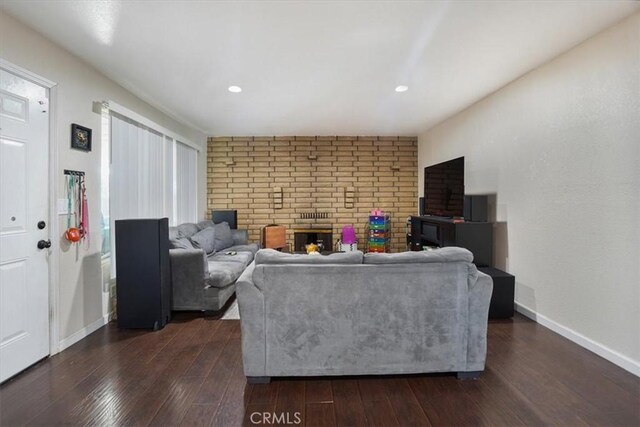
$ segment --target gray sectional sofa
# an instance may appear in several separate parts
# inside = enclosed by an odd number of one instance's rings
[[[259,244],[248,244],[246,230],[232,230],[226,222],[215,224],[211,221],[203,221],[196,224],[186,223],[169,229],[172,295],[172,309],[180,311],[191,310],[200,310],[210,312],[219,311],[235,291],[235,281],[252,262],[256,253],[259,249]]]
[[[394,254],[339,253],[326,256],[285,254],[270,250],[259,250],[254,261],[236,282],[242,329],[242,349],[244,370],[249,382],[267,382],[271,377],[292,376],[407,374],[411,373],[456,372],[459,377],[476,377],[485,367],[488,310],[493,286],[492,278],[476,270],[471,253],[465,249],[450,247],[431,252],[409,252]]]

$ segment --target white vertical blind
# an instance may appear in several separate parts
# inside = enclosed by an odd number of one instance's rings
[[[170,224],[175,225],[185,222],[196,222],[199,218],[197,212],[197,146],[155,123],[111,101],[103,103],[105,115],[111,120],[102,120],[111,130],[103,135],[110,134],[110,152],[106,153],[108,158],[101,167],[108,166],[108,174],[103,170],[103,176],[109,176],[109,184],[104,195],[109,198],[108,211],[103,213],[109,224],[108,231],[111,238],[111,242],[115,242],[115,221],[120,219],[168,217]],[[111,250],[112,277],[115,277],[115,245]]]
[[[176,214],[175,218],[177,223],[196,222],[198,217],[197,212],[197,152],[195,149],[177,141],[176,146],[176,177],[175,206],[174,210]]]
[[[164,141],[164,166],[165,170],[164,179],[165,203],[164,210],[164,217],[168,217],[170,225],[178,225],[176,221],[176,216],[174,212],[174,204],[175,206],[174,196],[176,189],[174,175],[174,157],[175,141],[172,137],[165,136]]]
[[[111,155],[110,188],[110,219],[111,241],[115,243],[115,221],[121,219],[147,218],[162,217],[166,216],[166,182],[171,180],[171,174],[167,180],[165,166],[165,143],[164,136],[131,120],[112,113],[111,118]],[[111,258],[112,276],[115,276],[115,244],[111,249]]]
[[[100,197],[101,209],[101,224],[102,244],[101,251],[102,257],[109,257],[111,252],[111,242],[110,201],[109,188],[110,190],[110,174],[111,152],[111,117],[107,108],[103,108],[101,113],[101,193]]]
[[[110,194],[111,204],[110,208],[112,220],[132,218],[140,218],[163,217],[165,213],[165,201],[166,193],[165,189],[166,173],[164,165],[164,136],[157,133],[136,123],[117,115],[112,114],[112,137],[111,190]]]

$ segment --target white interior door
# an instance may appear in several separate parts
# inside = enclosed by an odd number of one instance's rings
[[[0,70],[0,330],[0,382],[16,374],[49,354],[49,284],[48,249],[39,249],[38,244],[42,246],[50,245],[48,201],[49,176],[48,157],[49,113],[48,90],[4,70]]]

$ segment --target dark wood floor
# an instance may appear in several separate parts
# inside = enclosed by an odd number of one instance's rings
[[[396,377],[278,380],[266,385],[247,385],[242,371],[239,321],[206,319],[184,314],[159,332],[120,331],[112,323],[67,350],[39,364],[0,387],[0,425],[212,425],[221,426],[250,425],[252,413],[255,421],[263,421],[261,413],[285,415],[277,421],[296,423],[296,411],[304,425],[365,425],[382,426],[439,425],[577,425],[640,425],[640,383],[638,378],[521,316],[509,321],[491,322],[486,370],[478,381],[460,381],[449,375],[400,376]]]

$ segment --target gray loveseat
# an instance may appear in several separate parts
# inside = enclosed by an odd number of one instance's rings
[[[249,382],[268,382],[270,377],[291,376],[409,374],[409,373],[456,372],[459,377],[476,377],[485,367],[488,310],[493,285],[492,278],[476,270],[471,253],[465,249],[450,247],[431,252],[409,252],[394,254],[341,253],[325,256],[283,254],[272,250],[259,250],[254,262],[237,281],[237,296],[241,317],[244,372]]]
[[[234,293],[236,280],[251,263],[259,248],[258,244],[248,244],[246,230],[232,230],[226,222],[214,225],[212,221],[203,221],[197,224],[187,223],[169,229],[172,295],[172,310],[180,310],[219,311]]]

